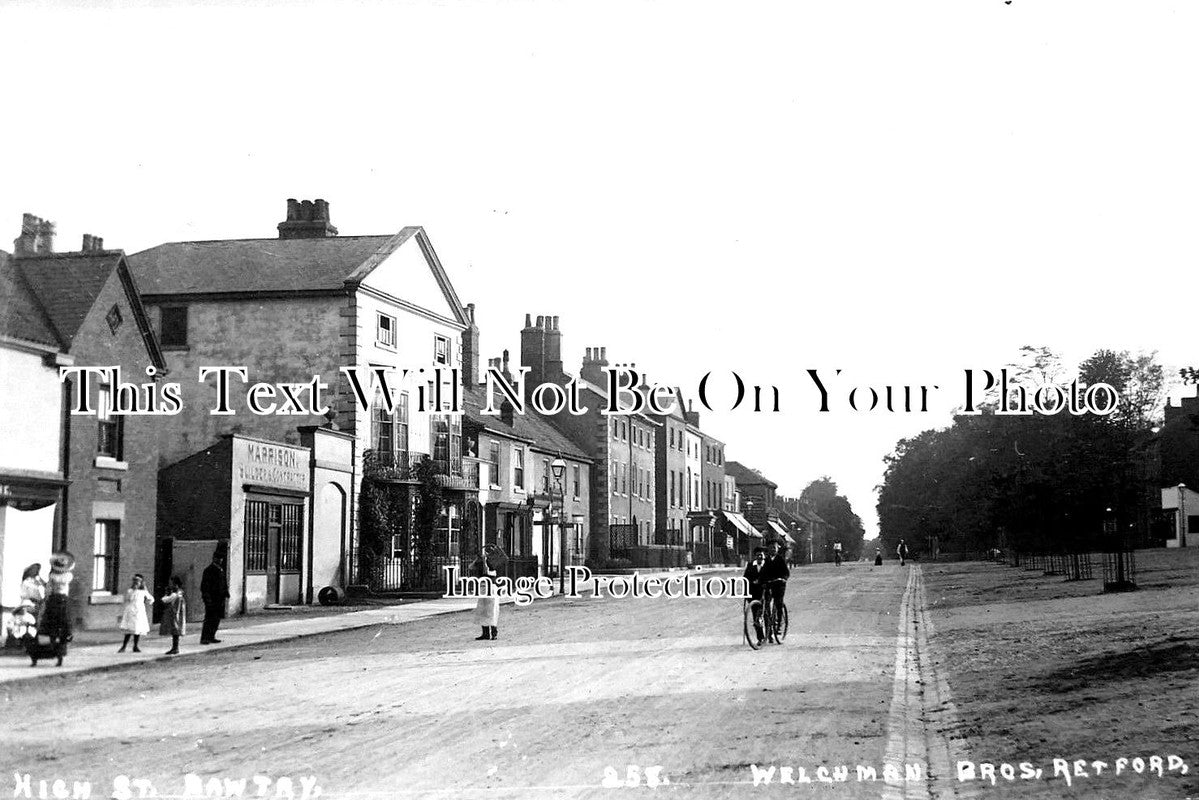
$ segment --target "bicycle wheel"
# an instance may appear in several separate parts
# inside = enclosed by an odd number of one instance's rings
[[[767,596],[763,601],[762,624],[764,632],[765,640],[768,644],[774,641],[774,617],[773,604]]]
[[[755,605],[760,605],[760,601],[753,600],[743,603],[744,629],[744,634],[746,642],[753,650],[758,650],[761,645],[758,639],[754,623],[754,615]]]
[[[777,607],[776,613],[775,636],[776,640],[781,643],[787,634],[788,628],[788,613],[785,603],[780,603]]]

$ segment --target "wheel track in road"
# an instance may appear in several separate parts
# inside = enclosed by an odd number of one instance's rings
[[[935,667],[931,642],[934,631],[928,612],[921,567],[912,564],[900,609],[892,702],[887,724],[888,734],[886,762],[905,774],[905,765],[918,764],[923,771],[923,781],[887,781],[882,794],[883,800],[965,800],[974,794],[954,780],[953,763],[962,753],[945,733],[959,728],[960,721],[945,674]]]

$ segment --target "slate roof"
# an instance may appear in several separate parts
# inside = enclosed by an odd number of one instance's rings
[[[590,463],[592,459],[566,436],[559,431],[544,417],[526,406],[526,414],[512,414],[513,425],[506,425],[500,416],[491,416],[480,414],[486,403],[485,390],[480,386],[464,390],[464,418],[483,428],[530,442],[536,449],[552,453],[561,452],[564,458]]]
[[[765,485],[771,488],[777,488],[777,484],[771,481],[756,471],[743,465],[736,461],[730,460],[725,460],[725,475],[732,475],[738,485]]]
[[[334,291],[343,289],[345,283],[367,260],[393,250],[421,229],[412,225],[393,235],[357,236],[334,236],[326,238],[220,240],[166,243],[132,255],[128,259],[144,295],[288,291]]]
[[[0,335],[57,348],[63,345],[56,334],[49,318],[41,307],[35,295],[17,269],[15,260],[7,253],[0,251]]]
[[[104,287],[118,266],[123,255],[120,251],[100,251],[81,253],[68,253],[26,257],[15,260],[15,266],[44,310],[63,345],[69,347]]]

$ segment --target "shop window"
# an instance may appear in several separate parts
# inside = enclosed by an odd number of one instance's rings
[[[302,505],[293,503],[277,503],[260,500],[247,500],[245,515],[246,572],[263,573],[269,571],[273,560],[280,571],[299,571],[302,551]],[[277,559],[270,559],[273,547]]]
[[[97,404],[98,434],[98,446],[97,450],[99,455],[121,460],[123,455],[123,416],[118,414],[112,414],[109,409],[112,390],[109,385],[105,384],[99,387],[99,394]]]
[[[184,306],[169,306],[161,308],[160,331],[160,344],[165,347],[186,347],[188,343],[188,308]]]
[[[116,520],[96,520],[94,531],[94,562],[92,591],[117,593],[119,540],[120,534],[120,522]]]

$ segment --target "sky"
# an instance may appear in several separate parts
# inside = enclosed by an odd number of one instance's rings
[[[7,121],[0,129],[0,248],[9,249],[25,211],[57,222],[59,250],[76,249],[84,232],[131,253],[170,240],[274,237],[288,198],[327,199],[340,234],[379,234],[424,225],[463,302],[476,302],[484,359],[518,347],[525,314],[560,316],[566,369],[577,372],[585,347],[606,346],[611,362],[635,362],[651,382],[681,386],[690,396],[708,371],[723,407],[701,413],[701,425],[727,444],[727,457],[761,470],[791,496],[822,475],[832,476],[875,536],[875,488],[897,439],[947,424],[964,397],[964,370],[1001,369],[1024,344],[1048,345],[1074,364],[1098,348],[1153,350],[1170,367],[1199,362],[1191,345],[1199,210],[1198,5],[1179,2],[703,2],[495,0],[333,3],[0,2],[0,91]],[[887,386],[935,386],[926,412],[853,411],[846,397]],[[779,413],[728,409],[730,373],[780,394]],[[808,370],[817,370],[830,394],[825,413]]]

